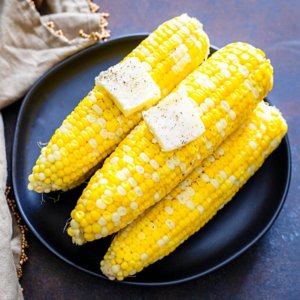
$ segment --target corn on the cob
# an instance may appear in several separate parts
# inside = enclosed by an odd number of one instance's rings
[[[124,116],[105,91],[96,85],[93,90],[83,99],[75,109],[63,122],[60,128],[58,128],[46,147],[43,148],[29,178],[28,188],[37,192],[48,192],[58,190],[67,190],[80,184],[93,172],[93,168],[103,160],[141,119],[141,112],[136,113],[128,117]],[[124,59],[136,58],[146,66],[150,75],[160,88],[162,97],[166,96],[174,87],[192,71],[207,57],[209,50],[209,41],[199,21],[184,14],[168,21],[160,26]]]
[[[71,214],[72,219],[68,232],[74,243],[80,245],[87,241],[92,241],[116,232],[127,225],[146,209],[161,199],[167,194],[180,182],[231,133],[253,110],[258,103],[272,87],[272,68],[269,60],[265,59],[263,52],[247,44],[241,43],[234,43],[225,47],[214,54],[178,86],[178,90],[183,90],[198,104],[199,114],[206,130],[201,137],[179,149],[163,153],[143,121],[124,139],[110,157],[106,159],[102,168],[94,174]]]
[[[189,237],[205,225],[237,192],[263,163],[266,158],[279,144],[286,132],[287,126],[279,111],[261,102],[244,125],[236,131],[218,148],[216,152],[204,161],[201,167],[196,168],[190,175],[165,198],[134,221],[116,235],[101,264],[101,268],[104,274],[111,279],[122,280],[129,275],[133,275],[149,265],[169,254]]]

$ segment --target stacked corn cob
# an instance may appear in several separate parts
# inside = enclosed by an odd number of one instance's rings
[[[149,265],[169,254],[189,237],[205,225],[238,191],[262,164],[267,157],[279,144],[287,130],[287,124],[277,109],[261,102],[245,123],[236,131],[209,157],[203,162],[202,166],[197,168],[178,186],[165,198],[134,221],[115,236],[110,247],[101,264],[102,271],[108,278],[122,280],[129,275],[133,275]]]
[[[46,147],[42,149],[30,176],[28,188],[40,193],[61,190],[68,190],[78,185],[91,175],[95,167],[109,154],[126,135],[141,119],[141,113],[136,113],[128,117],[124,116],[105,91],[96,85],[93,90],[84,98],[70,115],[63,121],[62,125],[58,128]],[[129,58],[137,58],[147,69],[150,75],[160,88],[162,97],[166,96],[174,87],[192,71],[207,57],[209,50],[209,39],[202,29],[202,25],[195,19],[184,14],[164,23],[127,56],[125,60]]]
[[[110,157],[106,160],[103,166],[91,179],[71,214],[72,219],[68,232],[74,243],[80,245],[87,241],[92,241],[116,232],[132,221],[149,207],[164,197],[178,184],[236,129],[254,109],[258,102],[264,98],[272,86],[272,67],[261,51],[245,43],[233,43],[218,51],[185,79],[174,92],[186,93],[189,97],[195,101],[201,119],[206,129],[203,135],[194,141],[179,149],[167,152],[162,152],[145,123],[141,122],[120,144]]]

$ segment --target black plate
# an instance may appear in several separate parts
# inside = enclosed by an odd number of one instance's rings
[[[13,158],[13,183],[16,199],[22,216],[31,230],[46,247],[63,260],[75,267],[101,278],[105,278],[99,270],[99,263],[111,241],[110,237],[79,247],[74,246],[67,234],[63,230],[70,213],[81,193],[83,186],[68,192],[61,193],[59,201],[55,202],[51,197],[57,198],[59,193],[44,196],[44,202],[40,194],[27,190],[27,178],[39,153],[38,141],[47,142],[55,130],[83,97],[93,86],[94,78],[99,72],[118,62],[138,44],[147,35],[134,35],[120,38],[91,47],[76,54],[57,65],[35,83],[25,98],[19,114],[14,141]],[[162,285],[179,283],[202,276],[228,263],[246,250],[258,240],[270,227],[280,212],[288,190],[290,178],[290,152],[287,136],[278,148],[267,160],[263,166],[227,206],[206,226],[181,246],[172,254],[144,270],[135,277],[122,282],[139,285]]]

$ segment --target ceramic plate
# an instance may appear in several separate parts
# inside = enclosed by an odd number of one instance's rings
[[[39,154],[38,142],[47,142],[64,119],[93,86],[95,77],[101,71],[118,62],[144,39],[147,35],[134,35],[120,38],[93,46],[78,53],[58,64],[37,81],[27,95],[22,105],[18,118],[15,135],[13,153],[13,183],[16,199],[21,213],[29,228],[46,247],[61,259],[77,268],[101,278],[105,278],[99,269],[99,262],[108,248],[111,237],[99,240],[80,247],[73,245],[64,230],[65,225],[84,187],[81,186],[71,191],[62,193],[54,193],[43,196],[27,189],[27,178]],[[271,226],[281,210],[288,190],[290,175],[290,154],[287,136],[282,142],[279,148],[269,157],[263,166],[240,191],[228,205],[211,221],[201,230],[182,245],[172,254],[142,271],[136,277],[128,278],[124,283],[140,285],[163,285],[184,282],[207,274],[231,261],[252,246]]]

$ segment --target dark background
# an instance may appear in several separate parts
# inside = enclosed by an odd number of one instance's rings
[[[289,125],[289,136],[292,154],[292,179],[289,193],[282,211],[270,231],[251,249],[228,265],[203,278],[176,286],[151,288],[128,286],[104,281],[86,274],[64,263],[47,250],[31,233],[27,234],[30,246],[27,252],[29,259],[24,268],[24,273],[21,283],[24,289],[25,299],[222,299],[300,299],[300,204],[299,200],[300,184],[300,176],[298,170],[300,166],[300,111],[299,104],[300,86],[298,82],[300,78],[300,0],[283,1],[255,0],[246,1],[230,0],[225,1],[217,0],[198,1],[194,0],[172,0],[158,1],[142,0],[138,1],[130,0],[94,0],[101,5],[101,10],[110,12],[109,25],[112,38],[128,34],[152,31],[158,25],[168,19],[185,12],[198,18],[203,24],[212,44],[221,47],[231,42],[240,41],[248,42],[264,50],[272,62],[275,72],[275,85],[269,96],[273,104],[281,110]],[[5,122],[8,161],[10,165],[13,133],[15,121],[21,101],[3,110]]]

